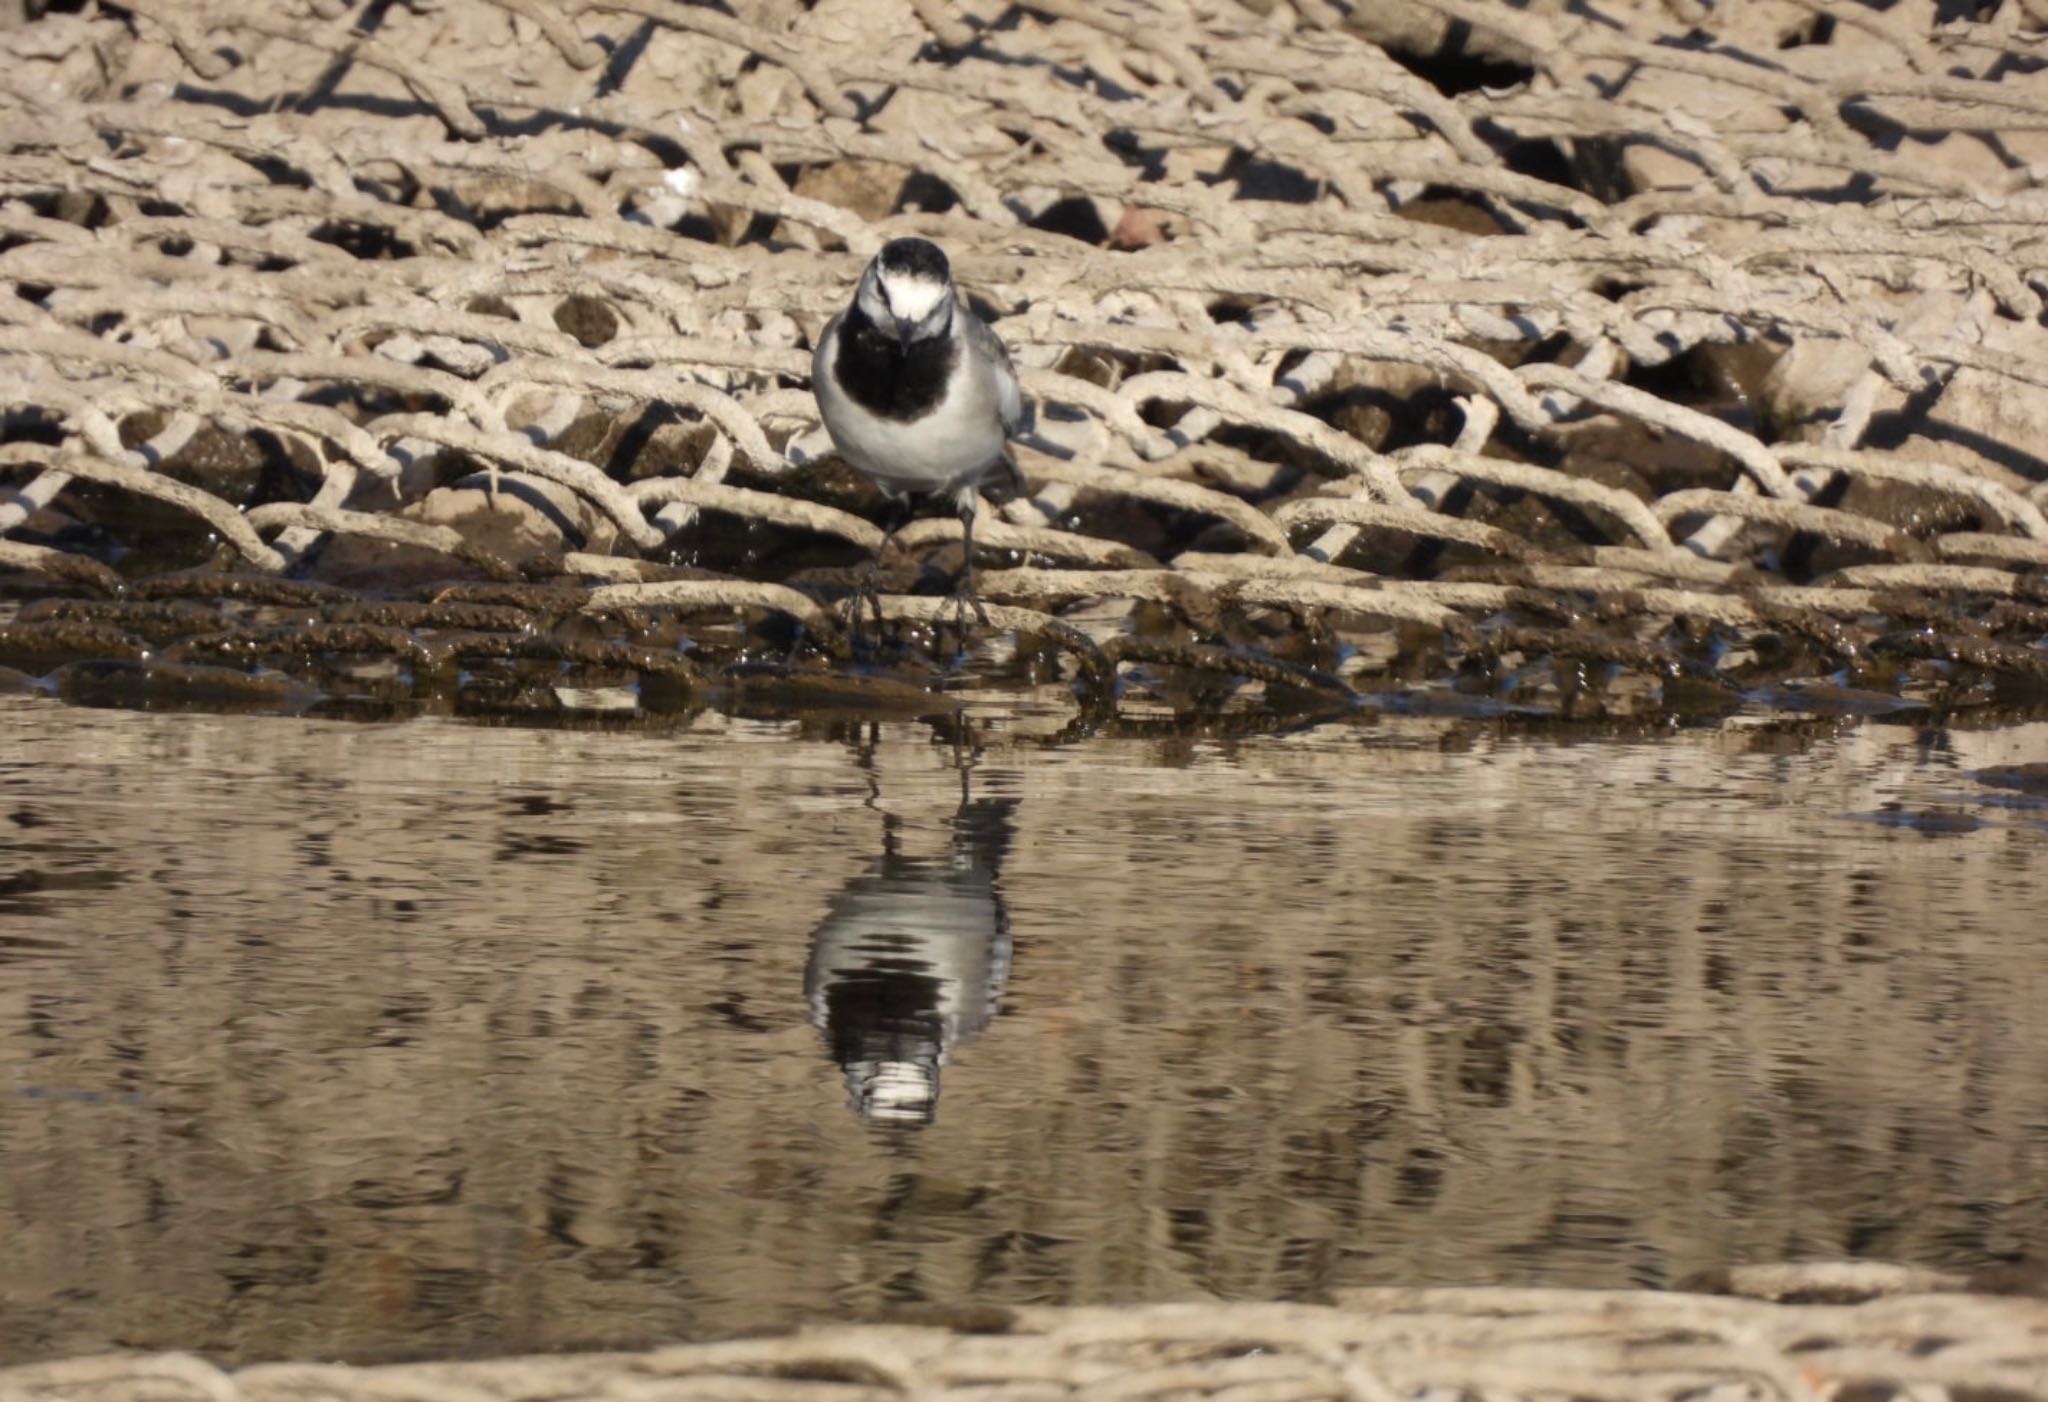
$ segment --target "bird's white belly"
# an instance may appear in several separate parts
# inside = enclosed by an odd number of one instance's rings
[[[873,414],[823,381],[820,399],[826,426],[837,450],[850,464],[894,492],[934,492],[997,461],[1006,439],[991,396],[977,392],[980,387],[964,376],[931,412],[913,421],[900,421]]]

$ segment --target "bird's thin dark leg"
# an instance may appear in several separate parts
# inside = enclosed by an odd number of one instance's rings
[[[977,498],[972,492],[963,494],[958,506],[958,514],[963,530],[963,562],[953,593],[954,618],[958,636],[958,655],[966,653],[968,644],[967,611],[971,608],[982,627],[989,627],[989,617],[975,590],[974,567],[975,562],[973,528],[977,509]]]
[[[884,619],[880,606],[879,578],[881,562],[893,547],[893,538],[910,514],[907,499],[890,497],[885,508],[882,541],[863,572],[848,605],[847,622],[852,647],[858,654],[867,645],[861,616],[864,609],[872,615],[878,642],[883,630]]]
[[[880,593],[879,581],[881,558],[892,547],[893,531],[889,531],[864,570],[852,604],[852,624],[857,637],[861,634],[863,605],[872,617],[878,640],[883,630],[884,620],[879,601]]]
[[[867,650],[867,638],[862,616],[871,602],[876,606],[876,631],[879,636],[880,620],[878,609],[876,577],[878,565],[872,556],[861,572],[844,606],[844,621],[851,649],[857,658]]]

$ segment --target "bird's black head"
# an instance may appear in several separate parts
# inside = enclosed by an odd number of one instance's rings
[[[950,267],[944,254],[934,243],[918,238],[899,238],[884,245],[876,259],[883,272],[917,279],[941,282],[950,281]]]
[[[855,299],[855,308],[867,328],[906,351],[916,342],[944,345],[952,332],[955,297],[945,256],[935,245],[922,239],[908,238],[887,242],[864,271]]]

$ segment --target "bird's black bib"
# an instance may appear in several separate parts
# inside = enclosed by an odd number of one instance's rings
[[[894,338],[882,335],[857,304],[849,308],[842,321],[834,371],[840,388],[858,405],[877,416],[900,422],[914,421],[933,410],[942,401],[960,354],[957,335],[898,344]]]

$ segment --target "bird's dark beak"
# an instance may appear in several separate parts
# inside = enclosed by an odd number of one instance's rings
[[[906,351],[913,337],[914,327],[912,323],[900,319],[897,323],[897,337],[900,349]]]

